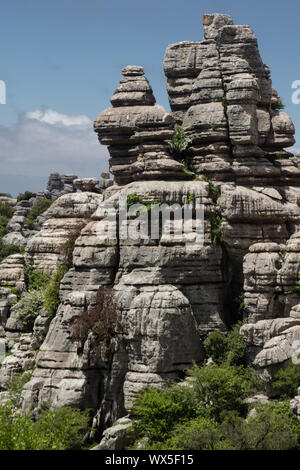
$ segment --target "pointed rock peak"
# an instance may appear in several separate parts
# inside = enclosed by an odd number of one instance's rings
[[[204,38],[207,39],[213,39],[217,36],[219,29],[220,29],[224,26],[228,25],[232,25],[234,24],[232,19],[229,15],[221,14],[207,14],[203,16],[203,21],[202,21],[204,29]]]
[[[111,99],[112,107],[133,106],[140,106],[155,105],[155,99],[153,95],[152,89],[148,81],[144,75],[144,70],[142,66],[129,65],[123,68],[122,73],[123,77],[120,81],[120,83]]]

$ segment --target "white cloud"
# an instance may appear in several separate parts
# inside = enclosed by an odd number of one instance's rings
[[[93,130],[93,125],[89,117],[84,115],[72,116],[62,114],[50,109],[39,109],[19,116],[18,122],[9,126],[0,126],[0,174],[39,175],[44,176],[53,172],[77,174],[79,176],[97,176],[104,170],[108,168],[108,150],[99,144],[97,136]]]
[[[73,116],[69,116],[64,114],[61,114],[53,110],[49,109],[43,110],[36,110],[32,112],[25,113],[25,118],[38,120],[38,121],[53,125],[71,126],[75,126],[90,127],[92,123],[88,117],[84,115]]]

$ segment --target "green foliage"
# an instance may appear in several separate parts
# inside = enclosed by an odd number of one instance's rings
[[[16,374],[6,387],[6,388],[9,393],[10,400],[13,405],[13,406],[18,407],[20,404],[20,399],[22,390],[24,386],[31,378],[32,374],[32,369],[31,371],[27,371]]]
[[[36,318],[43,307],[45,302],[45,293],[44,289],[32,289],[27,292],[14,306],[14,310],[19,314],[18,317],[21,322],[23,326],[28,332],[32,331],[33,325]]]
[[[235,366],[245,365],[246,361],[245,357],[246,351],[246,345],[242,337],[239,332],[242,323],[239,323],[234,326],[234,328],[225,335],[217,331],[210,333],[204,341],[204,346],[207,356],[212,358],[216,364],[225,364]]]
[[[82,441],[88,427],[89,418],[87,410],[83,412],[68,407],[64,407],[56,410],[45,410],[41,415],[37,421],[33,422],[30,416],[25,416],[20,412],[16,411],[11,402],[0,406],[0,450],[73,450],[82,448]]]
[[[275,391],[277,390],[281,398],[293,398],[297,393],[297,389],[300,385],[300,364],[295,364],[290,360],[286,362],[285,366],[276,373],[272,384]]]
[[[280,98],[278,98],[276,102],[274,102],[271,104],[271,108],[274,110],[280,110],[285,108],[285,106]]]
[[[136,440],[146,435],[152,441],[157,441],[167,439],[170,435],[172,429],[175,425],[188,419],[196,415],[197,411],[197,404],[194,393],[192,389],[184,386],[173,385],[163,390],[159,390],[148,388],[142,394],[137,397],[134,407],[133,412],[136,419],[133,424],[130,434]]]
[[[300,423],[296,416],[291,412],[288,401],[286,402],[272,402],[264,405],[260,404],[256,405],[257,415],[249,418],[247,421],[236,415],[228,416],[221,425],[221,430],[223,434],[231,443],[231,449],[236,450],[294,450],[299,449]]]
[[[127,208],[131,207],[132,205],[139,204],[144,204],[143,198],[139,195],[137,193],[127,194]]]
[[[30,265],[26,265],[24,269],[24,273],[25,283],[27,290],[36,289],[41,289],[45,288],[45,287],[50,280],[50,276],[49,274],[37,269]]]
[[[223,221],[223,220],[220,214],[216,213],[210,217],[211,231],[211,239],[213,247],[222,246],[224,242],[222,232],[221,225]]]
[[[29,191],[25,191],[25,193],[20,193],[17,197],[17,201],[19,202],[23,200],[28,200],[32,198],[32,197],[36,197],[36,194]]]
[[[181,155],[187,148],[190,142],[190,139],[186,137],[185,131],[184,131],[183,127],[178,124],[175,124],[174,131],[174,133],[171,139],[172,140],[166,140],[169,145],[170,152],[175,155]]]
[[[190,170],[189,167],[189,163],[187,159],[183,159],[181,162],[184,166],[183,171],[187,174],[195,177],[195,173]]]
[[[50,207],[53,201],[45,198],[46,199],[42,199],[35,204],[29,212],[24,222],[30,229],[34,229],[34,224],[36,219]]]
[[[12,216],[14,212],[14,208],[12,207],[7,203],[0,203],[0,216],[10,219]]]
[[[61,281],[66,273],[68,272],[69,268],[65,265],[58,265],[57,270],[51,280],[48,284],[46,288],[45,297],[45,302],[44,304],[47,309],[48,314],[50,318],[54,317],[60,303],[59,290]]]
[[[18,298],[19,299],[21,295],[21,294],[18,288],[14,286],[12,286],[8,284],[4,283],[3,285],[2,283],[2,287],[10,289],[12,294],[16,295]]]
[[[180,424],[175,427],[172,433],[172,437],[165,442],[155,447],[161,450],[227,450],[230,446],[230,441],[226,440],[221,431],[220,427],[216,421],[207,417],[200,416],[183,424]]]
[[[195,195],[190,193],[187,193],[186,199],[186,203],[189,204],[194,201],[195,201]]]
[[[253,387],[250,375],[240,367],[230,366],[225,363],[220,365],[212,365],[200,367],[195,366],[188,372],[195,379],[194,387],[197,397],[207,408],[209,406],[210,416],[219,421],[226,412],[233,411],[238,411],[242,413],[245,407],[243,400],[249,393]]]
[[[25,248],[23,246],[19,246],[11,244],[7,245],[4,246],[0,239],[0,262],[7,257],[14,254],[18,254],[18,253],[22,254],[25,252]]]

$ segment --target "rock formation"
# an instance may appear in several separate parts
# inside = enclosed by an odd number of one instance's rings
[[[273,373],[293,354],[293,343],[300,339],[299,282],[300,260],[300,173],[291,154],[284,149],[294,144],[294,127],[287,114],[279,110],[281,103],[277,93],[272,87],[269,68],[262,62],[255,36],[249,26],[235,26],[229,15],[204,15],[204,40],[200,42],[181,42],[167,47],[164,63],[171,113],[155,103],[153,92],[141,66],[127,66],[122,70],[123,77],[111,100],[112,107],[102,112],[95,120],[95,129],[101,143],[108,146],[113,185],[104,177],[98,188],[96,179],[71,181],[82,192],[63,195],[47,210],[41,230],[28,240],[24,262],[52,274],[64,260],[66,243],[72,238],[73,266],[65,275],[60,286],[61,304],[49,326],[42,311],[37,319],[31,337],[22,337],[21,345],[13,350],[13,358],[4,361],[4,382],[13,370],[22,368],[22,360],[32,360],[31,352],[37,349],[35,334],[41,327],[46,336],[36,357],[36,369],[23,391],[23,409],[37,411],[44,401],[54,406],[67,405],[94,409],[94,425],[101,431],[129,412],[136,394],[147,386],[161,387],[170,379],[181,378],[193,361],[202,361],[202,340],[207,333],[216,329],[224,330],[237,320],[241,312],[238,304],[243,303],[248,322],[240,329],[248,346],[249,359],[260,372],[268,386]],[[129,199],[145,204],[149,218],[160,205],[191,204],[194,219],[198,204],[204,207],[203,245],[193,245],[189,251],[183,236],[177,238],[161,224],[158,237],[122,237],[122,228],[117,222],[121,215],[121,199],[130,208]],[[73,326],[84,315],[92,315],[99,304],[98,295],[109,291],[111,303],[120,314],[120,329],[96,344],[95,333],[89,332],[82,342],[74,338]],[[176,122],[182,126],[189,141],[188,149],[180,155],[171,153],[169,142],[173,135]],[[22,282],[22,269],[18,279],[16,267],[9,275],[11,258],[4,260],[2,279],[10,278],[15,282]],[[8,330],[6,320],[10,305],[2,288],[0,294],[2,325]],[[105,434],[106,441],[113,439],[114,431]],[[131,213],[128,224],[137,217],[137,213]],[[292,405],[299,410],[299,396]],[[170,226],[176,230],[175,217]]]

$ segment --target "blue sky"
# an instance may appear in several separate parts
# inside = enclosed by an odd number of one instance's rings
[[[199,40],[203,39],[202,14],[218,12],[230,14],[236,24],[249,24],[257,35],[262,59],[271,67],[273,84],[286,104],[286,111],[295,122],[297,143],[300,147],[300,106],[291,103],[291,85],[294,80],[300,80],[299,31],[300,4],[292,0],[254,0],[250,2],[233,1],[165,0],[8,0],[1,3],[1,17],[0,40],[1,48],[0,79],[5,81],[7,88],[7,103],[0,106],[0,174],[17,174],[45,176],[51,171],[76,173],[81,176],[96,175],[107,167],[107,151],[99,145],[90,123],[101,111],[110,106],[109,99],[119,82],[121,68],[128,64],[143,65],[147,76],[152,86],[158,103],[169,109],[162,64],[165,50],[168,44],[184,40]],[[82,127],[78,119],[71,116],[82,116]],[[48,119],[43,115],[49,108]]]

